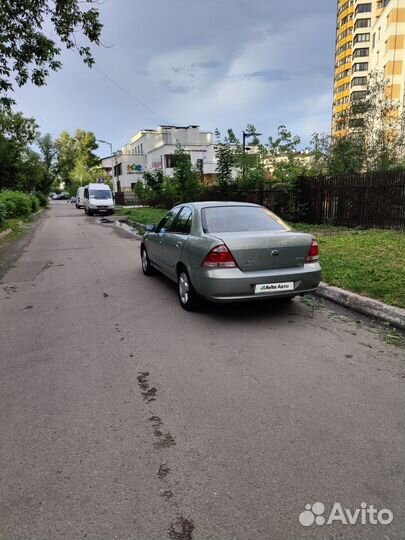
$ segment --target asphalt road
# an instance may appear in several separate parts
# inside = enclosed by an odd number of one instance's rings
[[[163,277],[144,277],[139,264],[139,241],[59,201],[42,216],[16,264],[1,278],[0,292],[0,540],[165,540],[333,540],[392,540],[405,538],[403,479],[405,455],[404,415],[405,351],[386,342],[383,332],[345,317],[329,306],[299,299],[288,304],[268,303],[205,307],[201,313],[189,314],[179,307],[174,286]],[[323,502],[327,519],[334,502],[354,512],[363,503],[394,512],[391,525],[334,523],[304,527],[298,520],[307,503]]]

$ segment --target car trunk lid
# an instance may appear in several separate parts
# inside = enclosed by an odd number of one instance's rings
[[[259,232],[217,233],[211,235],[224,243],[231,252],[240,269],[245,272],[277,269],[303,266],[312,242],[313,236],[308,234],[289,231],[265,231]]]

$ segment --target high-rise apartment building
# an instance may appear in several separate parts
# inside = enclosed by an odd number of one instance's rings
[[[334,82],[332,132],[337,135],[344,135],[347,131],[347,126],[344,114],[349,107],[350,101],[365,95],[369,73],[376,70],[383,71],[386,79],[390,81],[387,90],[387,95],[391,98],[397,100],[403,109],[405,94],[405,0],[338,0],[335,75]]]

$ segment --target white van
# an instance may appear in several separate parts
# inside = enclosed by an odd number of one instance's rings
[[[100,183],[91,183],[84,187],[84,197],[83,201],[85,213],[91,216],[95,214],[114,214],[115,211],[113,198],[111,190],[108,185]]]
[[[84,187],[80,187],[77,189],[76,200],[76,208],[80,209],[83,208],[84,208]]]

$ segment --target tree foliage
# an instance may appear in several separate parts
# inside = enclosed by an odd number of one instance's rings
[[[159,197],[162,193],[163,188],[165,179],[165,175],[161,169],[156,169],[152,171],[145,171],[143,175],[144,180],[146,185]]]
[[[6,189],[15,188],[24,191],[38,190],[41,191],[44,189],[44,168],[40,156],[29,147],[35,141],[39,134],[37,125],[34,119],[30,118],[26,118],[20,113],[14,113],[9,109],[4,107],[0,109],[0,189],[8,188]]]
[[[177,143],[174,155],[173,180],[176,186],[179,195],[182,201],[190,201],[197,197],[200,189],[199,174],[197,170],[193,166],[191,162],[191,157],[179,143]]]
[[[348,124],[351,140],[357,137],[357,144],[363,146],[363,169],[369,171],[384,171],[396,168],[404,162],[405,143],[403,118],[400,113],[400,102],[392,97],[390,92],[391,82],[385,78],[383,72],[375,71],[369,75],[367,88],[365,97],[352,102],[348,112]]]
[[[45,134],[45,135],[38,137],[37,143],[41,153],[43,170],[44,175],[41,192],[48,193],[55,179],[57,170],[56,168],[57,164],[57,151],[55,142],[50,134]]]
[[[273,180],[281,184],[286,185],[292,184],[295,180],[306,172],[305,155],[300,152],[299,147],[301,143],[301,139],[298,135],[294,135],[289,131],[285,125],[280,125],[277,130],[277,137],[270,136],[266,146],[268,154],[267,158],[269,165],[269,171]]]
[[[218,129],[216,129],[215,134],[216,139],[215,148],[215,155],[217,162],[216,172],[217,174],[217,183],[221,188],[226,189],[231,183],[233,179],[233,169],[235,165],[235,153],[231,145],[231,139],[233,144],[236,144],[236,139],[233,134],[232,130],[228,130],[228,137],[225,137],[223,141],[221,139],[221,135]]]
[[[56,175],[59,182],[63,182],[67,188],[73,183],[80,184],[84,184],[95,180],[97,171],[93,170],[100,165],[100,159],[94,152],[98,147],[95,134],[78,128],[73,136],[65,131],[57,138],[55,145],[57,152]]]
[[[32,118],[25,118],[22,113],[13,111],[4,107],[0,107],[0,134],[7,139],[11,141],[20,148],[24,148],[34,142],[39,135],[39,127],[36,121]]]
[[[60,59],[61,50],[57,44],[56,39],[69,50],[75,48],[83,59],[84,63],[91,67],[94,61],[89,45],[93,43],[99,46],[102,27],[99,18],[99,13],[95,6],[98,0],[34,0],[0,0],[0,102],[8,106],[13,102],[10,95],[15,85],[22,86],[29,81],[36,86],[45,86],[49,72],[59,70],[62,65]],[[78,42],[78,35],[83,35],[88,44],[82,44]]]

